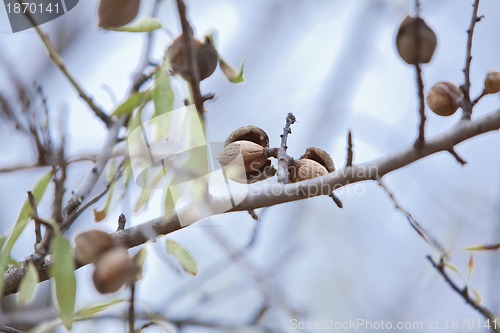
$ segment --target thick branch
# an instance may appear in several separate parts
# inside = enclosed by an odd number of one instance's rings
[[[376,160],[347,168],[343,168],[325,176],[301,182],[284,185],[280,183],[272,184],[265,189],[250,187],[247,196],[235,207],[229,212],[261,208],[321,195],[330,195],[334,190],[353,183],[370,180],[376,180],[385,175],[426,157],[439,152],[448,151],[458,144],[478,135],[500,129],[500,109],[489,115],[469,122],[462,122],[451,130],[433,139],[429,139],[423,149],[417,150],[412,145],[401,151]],[[161,217],[113,234],[117,242],[128,248],[135,247],[159,236],[173,232],[182,228],[178,217],[175,215],[169,218]],[[5,273],[5,282],[4,295],[16,293],[24,273],[24,264],[10,269]],[[225,197],[215,197],[210,199],[209,204],[213,211],[219,211],[217,207],[224,207],[229,199]],[[48,256],[40,269],[40,281],[48,279],[48,269],[52,264],[52,257]],[[187,211],[193,207],[186,207]],[[77,263],[78,268],[82,265]]]

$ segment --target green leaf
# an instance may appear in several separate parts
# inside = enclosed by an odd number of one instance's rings
[[[147,103],[151,98],[151,93],[149,90],[144,92],[138,92],[133,94],[126,100],[122,104],[118,106],[111,116],[122,116],[131,114],[136,108]]]
[[[243,73],[244,75],[244,61],[242,64],[240,68],[239,72],[238,72],[230,66],[221,58],[219,58],[219,64],[224,74],[229,81],[233,83],[240,83],[244,82]]]
[[[3,295],[4,277],[3,273],[6,269],[10,258],[10,253],[20,235],[27,225],[31,217],[32,209],[27,198],[24,202],[17,220],[13,228],[12,232],[7,241],[0,254],[0,295]],[[42,198],[53,176],[52,171],[41,177],[34,187],[32,191],[36,204],[38,205]]]
[[[481,305],[482,301],[482,299],[478,291],[474,288],[472,288],[473,296],[473,298],[477,305]]]
[[[143,267],[147,257],[147,251],[145,247],[143,247],[133,258],[134,261],[139,269],[136,277],[136,281],[142,279],[143,274],[142,273]]]
[[[154,116],[158,116],[170,111],[174,108],[174,94],[171,87],[170,80],[169,76],[167,75],[168,63],[166,60],[161,67],[156,73],[155,76],[155,83],[152,95],[152,97],[155,107]]]
[[[139,20],[134,24],[129,26],[125,26],[116,28],[107,28],[107,30],[110,30],[124,32],[151,32],[158,29],[162,28],[162,22],[158,18],[148,17],[144,17]]]
[[[168,190],[165,191],[164,204],[164,213],[163,215],[168,218],[169,217],[173,216],[175,208],[175,203],[171,192],[169,188]]]
[[[451,270],[460,275],[460,273],[458,269],[459,268],[457,268],[453,265],[446,262],[445,261],[444,266],[447,268]]]
[[[75,321],[87,319],[101,313],[118,304],[121,304],[125,302],[125,300],[113,300],[108,302],[96,304],[82,308],[74,314]]]
[[[39,281],[39,277],[38,272],[31,261],[27,268],[24,276],[20,284],[19,291],[18,300],[20,304],[30,303],[34,295],[34,292]]]
[[[192,256],[182,245],[171,239],[167,239],[166,244],[166,248],[168,253],[173,256],[177,258],[182,267],[184,271],[194,276],[198,274],[198,266],[196,262]]]
[[[54,278],[56,295],[57,299],[59,314],[63,324],[69,331],[72,327],[76,293],[76,289],[75,266],[72,254],[72,250],[68,240],[61,236],[56,236],[52,242],[52,248],[54,260],[54,264],[50,272],[52,277]]]
[[[150,199],[156,187],[160,182],[165,175],[165,171],[161,170],[160,171],[147,186],[144,186],[141,191],[135,205],[134,206],[134,213],[136,213],[146,206]]]
[[[108,171],[107,178],[107,180],[109,188],[106,201],[104,208],[100,211],[94,208],[93,209],[94,214],[94,218],[96,222],[99,222],[105,219],[106,217],[112,202],[114,191],[115,186],[116,182],[114,181],[113,180],[115,176],[117,171],[115,163],[113,163],[110,167]]]
[[[29,333],[53,333],[57,327],[61,325],[61,320],[59,319],[56,319],[52,320],[43,322],[29,331]]]

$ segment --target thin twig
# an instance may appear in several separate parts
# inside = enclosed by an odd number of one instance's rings
[[[87,209],[92,205],[98,201],[105,195],[107,194],[113,184],[118,180],[122,173],[122,167],[124,162],[122,161],[118,167],[118,168],[112,179],[108,182],[103,190],[83,205],[80,208],[76,209],[70,214],[67,217],[61,224],[61,231],[63,232],[68,229],[75,220]]]
[[[462,158],[454,149],[455,148],[452,148],[447,151],[458,161],[456,162],[460,163],[462,165],[466,165],[467,163],[467,161]]]
[[[353,148],[353,142],[352,131],[350,130],[348,131],[347,140],[347,152],[346,167],[351,167],[353,164],[354,151]]]
[[[334,202],[337,206],[339,208],[343,208],[343,204],[341,200],[340,200],[334,193],[333,191],[330,195],[330,196]]]
[[[129,302],[128,315],[129,333],[134,333],[135,331],[135,282],[132,282],[129,287],[130,291],[130,297]]]
[[[285,184],[287,184],[289,179],[289,164],[291,159],[287,152],[287,143],[288,135],[291,134],[291,125],[296,122],[296,118],[292,113],[288,113],[285,125],[283,129],[283,134],[280,135],[281,139],[280,147],[277,153],[278,165],[278,182]]]
[[[431,256],[427,256],[427,258],[435,269],[436,269],[445,280],[450,287],[463,298],[465,302],[471,306],[476,310],[488,320],[490,325],[493,332],[500,332],[500,325],[498,322],[498,320],[494,314],[486,308],[477,303],[475,300],[470,297],[467,286],[461,288],[454,282],[451,279],[445,270],[444,260],[442,257],[439,263],[437,263],[433,260]]]
[[[32,212],[33,215],[38,215],[37,206],[35,198],[32,192],[28,191],[27,193],[28,197],[28,199]],[[37,245],[41,242],[42,238],[41,230],[41,226],[39,222],[35,220],[35,250]]]
[[[0,332],[7,333],[24,333],[24,332],[8,326],[0,325]]]
[[[416,78],[418,90],[419,112],[420,119],[419,126],[419,133],[415,145],[416,149],[421,149],[425,143],[425,123],[426,121],[425,108],[424,85],[422,77],[422,72],[420,64],[421,54],[421,38],[420,29],[418,27],[421,23],[420,18],[420,0],[415,0],[416,14],[417,22],[417,28],[413,30],[415,30],[415,39],[417,54],[417,60],[415,64]]]
[[[378,180],[379,187],[380,186],[392,201],[396,209],[403,213],[406,217],[412,228],[429,244],[442,255],[446,254],[443,246],[415,219],[409,211],[405,209],[397,199],[395,195],[388,187],[380,177]]]
[[[84,100],[97,117],[101,119],[109,129],[113,122],[109,116],[95,104],[91,97],[90,97],[76,81],[70,73],[64,64],[62,59],[54,46],[47,35],[44,33],[40,27],[38,27],[34,21],[32,21],[34,28],[38,34],[46,48],[48,52],[50,57],[63,74],[68,80],[78,93],[80,97]],[[32,20],[31,16],[27,15],[28,19]]]
[[[120,214],[118,220],[118,224],[117,231],[124,230],[125,228],[126,222],[126,218],[124,214]]]
[[[187,60],[187,66],[186,70],[188,74],[189,84],[193,97],[193,101],[201,121],[204,124],[205,115],[203,103],[204,103],[204,99],[200,89],[200,81],[197,57],[195,51],[192,30],[186,14],[186,7],[183,0],[176,0],[178,9],[179,16],[182,28],[183,41],[185,49],[185,53]]]
[[[257,215],[253,209],[249,209],[248,212],[252,218],[256,221],[260,220],[259,219],[258,215]]]
[[[474,107],[484,96],[488,95],[488,94],[484,89],[479,96],[475,98],[472,102],[472,107]]]
[[[462,120],[470,120],[472,113],[472,107],[473,105],[471,101],[470,92],[471,83],[470,80],[470,70],[472,59],[472,48],[473,36],[474,30],[476,23],[480,21],[482,17],[477,17],[479,2],[479,0],[475,0],[473,6],[473,12],[469,29],[467,31],[467,39],[466,54],[465,67],[463,68],[465,83],[460,87],[464,95],[462,104],[463,112]]]

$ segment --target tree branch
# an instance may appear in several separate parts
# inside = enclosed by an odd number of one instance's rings
[[[451,279],[445,271],[445,267],[443,263],[443,258],[438,264],[433,260],[431,256],[427,256],[427,258],[433,266],[445,280],[449,286],[465,300],[465,302],[471,306],[487,319],[489,320],[489,323],[493,332],[500,333],[500,325],[495,315],[486,308],[482,306],[469,296],[468,289],[467,287],[461,288],[456,284]]]
[[[460,87],[464,95],[462,104],[463,112],[462,120],[469,120],[471,119],[473,103],[471,102],[470,91],[471,84],[470,79],[470,70],[472,58],[472,48],[473,36],[474,30],[476,23],[480,21],[482,17],[477,17],[479,2],[479,0],[475,0],[473,6],[473,12],[469,29],[467,31],[467,39],[465,67],[463,68],[465,83]]]
[[[33,21],[30,15],[27,15],[28,19],[30,19],[33,24],[34,28],[40,37],[49,54],[55,65],[59,68],[62,73],[68,80],[78,93],[79,95],[86,103],[98,118],[99,118],[105,123],[108,128],[112,125],[113,122],[110,117],[95,104],[90,96],[86,94],[82,87],[80,86],[69,72],[64,64],[62,59],[54,46],[51,42],[48,36]]]
[[[378,181],[379,186],[381,187],[394,204],[395,208],[405,215],[412,228],[429,244],[442,255],[446,254],[443,246],[418,222],[408,210],[403,207],[394,194],[383,181],[381,177]]]
[[[456,145],[478,135],[500,129],[500,110],[496,110],[490,114],[472,121],[464,122],[437,137],[428,140],[426,145],[420,150],[415,149],[412,145],[401,151],[376,160],[347,168],[343,168],[324,176],[301,182],[284,185],[280,183],[271,184],[265,188],[257,188],[249,186],[249,194],[235,207],[228,212],[243,211],[265,207],[322,195],[330,195],[334,190],[353,183],[371,180],[377,180],[385,175],[426,157],[439,152],[448,151]],[[180,224],[178,216],[174,214],[171,218],[160,217],[122,231],[115,232],[113,236],[118,243],[127,248],[135,247],[159,236],[179,230],[185,226]],[[5,274],[4,296],[18,292],[19,283],[24,275],[23,264],[18,267],[10,267]],[[229,199],[225,197],[211,197],[207,204],[216,211],[218,207],[224,207]],[[52,264],[52,256],[47,256],[44,264],[40,269],[40,282],[48,279],[48,270]],[[77,267],[81,267],[82,263],[77,263]],[[188,206],[186,210],[193,209]]]
[[[183,41],[186,53],[188,68],[185,68],[189,74],[189,81],[188,81],[193,97],[193,101],[200,118],[203,123],[205,118],[204,111],[204,99],[200,89],[200,81],[197,57],[195,51],[192,30],[186,14],[186,7],[183,0],[176,0],[177,4],[180,21],[181,21]]]
[[[280,147],[277,152],[278,166],[278,182],[285,184],[288,183],[289,175],[288,167],[289,169],[290,158],[287,153],[287,139],[289,134],[291,134],[291,125],[296,122],[296,118],[292,113],[288,113],[285,126],[283,129],[283,134],[280,135],[281,141]]]
[[[425,108],[424,85],[422,77],[422,72],[420,63],[417,61],[415,65],[416,76],[417,86],[419,105],[419,114],[420,118],[419,127],[419,133],[415,145],[417,149],[421,149],[425,143],[425,123],[426,121]],[[421,58],[420,54],[421,50],[421,38],[420,29],[418,29],[418,25],[421,24],[420,17],[420,0],[415,0],[416,14],[417,21],[417,26],[415,36],[416,47],[417,53],[417,59],[420,60]]]

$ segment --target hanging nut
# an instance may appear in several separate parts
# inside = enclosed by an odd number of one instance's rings
[[[120,248],[113,248],[102,255],[95,264],[95,270],[93,274],[93,280],[96,288],[101,294],[117,292],[121,287],[135,279],[139,269],[133,259],[130,258],[127,250]]]
[[[309,147],[306,151],[301,157],[298,162],[296,166],[290,166],[290,182],[296,182],[308,179],[319,177],[335,171],[334,163],[331,157],[327,152],[320,148],[316,147]]]
[[[140,0],[100,0],[98,6],[98,26],[102,28],[115,28],[123,26],[127,24],[133,20],[137,15],[139,10]]]
[[[224,144],[224,149],[218,157],[218,161],[225,170],[228,178],[241,183],[252,183],[270,178],[277,173],[267,156],[266,151],[269,145],[269,138],[265,131],[255,126],[245,126],[233,131],[226,140]],[[241,155],[244,166],[238,164],[235,159]]]
[[[418,63],[426,63],[430,62],[435,50],[437,43],[437,39],[436,35],[423,19],[407,16],[400,25],[396,39],[396,44],[398,52],[401,57],[406,63],[414,65]]]
[[[484,83],[484,92],[488,94],[492,94],[496,93],[500,91],[500,72],[495,71],[493,72],[489,72],[486,77]]]
[[[195,55],[195,60],[196,58],[200,81],[210,76],[215,70],[217,66],[219,57],[218,58],[218,53],[209,37],[205,37],[204,42],[194,38],[193,39]],[[167,49],[166,54],[173,72],[182,76],[186,81],[190,81],[190,74],[188,70],[189,64],[186,51],[184,45],[184,39],[182,34],[181,36],[176,37],[172,43]]]
[[[111,235],[103,231],[99,230],[89,230],[89,231],[78,234],[75,238],[76,255],[78,259],[85,263],[90,263],[94,262],[103,254],[107,251],[111,249],[115,246],[114,240]]]
[[[427,98],[427,103],[429,107],[432,111],[438,115],[443,116],[450,116],[454,114],[457,110],[461,102],[463,96],[462,92],[455,84],[448,82],[439,82],[432,87],[429,92]]]

